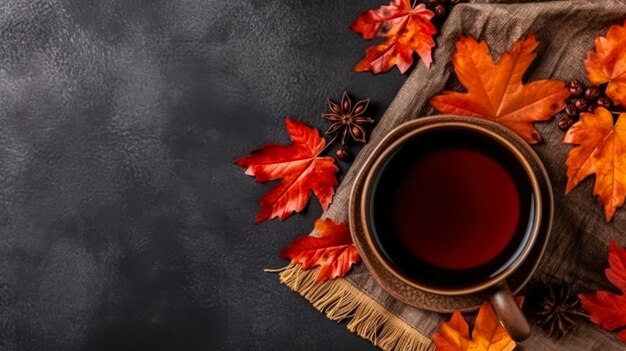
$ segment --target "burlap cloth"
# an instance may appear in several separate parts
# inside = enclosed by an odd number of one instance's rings
[[[368,155],[388,132],[405,121],[437,113],[428,103],[429,98],[445,89],[461,90],[450,62],[457,36],[461,33],[486,40],[496,58],[502,52],[511,48],[514,41],[530,32],[535,32],[540,43],[537,57],[525,76],[527,81],[545,78],[568,80],[574,78],[585,80],[583,60],[587,52],[594,47],[594,38],[605,33],[610,24],[622,24],[626,16],[626,1],[551,1],[538,3],[520,2],[476,2],[456,6],[443,26],[434,51],[434,63],[429,71],[420,62],[410,75],[371,135],[370,141],[357,157],[342,183],[326,216],[338,221],[346,222],[349,197],[354,178]],[[564,196],[566,180],[565,158],[571,147],[562,143],[563,133],[552,122],[535,124],[545,141],[534,148],[545,164],[554,188],[555,202],[555,217],[551,240],[538,270],[529,284],[539,281],[571,283],[575,291],[587,291],[611,287],[602,273],[607,265],[608,240],[612,238],[625,245],[626,209],[619,209],[611,223],[605,223],[602,208],[592,194],[593,178],[587,179],[568,196]],[[428,349],[433,347],[430,337],[449,316],[420,310],[393,299],[373,279],[364,266],[360,265],[345,277],[321,289],[309,281],[312,277],[294,267],[280,275],[283,282],[304,296],[332,319],[347,322],[348,328],[385,350]],[[611,350],[626,349],[626,345],[618,341],[614,333],[605,332],[589,322],[581,321],[570,335],[558,341],[546,337],[543,331],[535,326],[531,338],[520,345],[519,350]]]

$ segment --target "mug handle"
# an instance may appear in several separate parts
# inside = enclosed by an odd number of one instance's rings
[[[504,281],[503,281],[496,285],[490,299],[493,307],[500,322],[505,329],[514,341],[522,341],[526,339],[530,336],[531,328],[527,320],[509,288],[508,284]]]

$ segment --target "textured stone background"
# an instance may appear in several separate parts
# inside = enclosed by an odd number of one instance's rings
[[[372,96],[375,102],[374,117],[379,118],[405,79],[397,71],[377,77],[350,72],[368,44],[346,28],[359,12],[385,1],[236,1],[196,0],[175,1],[103,0],[3,0],[0,4],[0,350],[370,350],[374,347],[324,317],[299,296],[280,285],[275,275],[261,272],[263,268],[285,265],[275,254],[295,237],[307,233],[321,210],[314,200],[305,215],[297,215],[283,223],[275,221],[254,225],[258,198],[272,186],[256,184],[231,162],[268,141],[287,142],[282,124],[286,114],[322,128],[326,126],[318,115],[325,110],[325,97],[338,95],[344,87],[359,97]]]

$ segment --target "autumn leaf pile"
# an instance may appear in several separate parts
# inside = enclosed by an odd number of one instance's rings
[[[626,197],[626,118],[624,113],[615,114],[605,108],[599,107],[592,113],[583,113],[580,120],[571,127],[565,136],[564,142],[576,145],[571,151],[566,161],[568,182],[566,192],[571,192],[585,177],[595,174],[594,195],[598,196],[599,201],[604,207],[605,217],[608,222],[613,216],[617,208],[622,206]],[[584,63],[589,81],[594,84],[607,84],[606,89],[607,96],[617,105],[626,106],[626,22],[623,26],[614,25],[610,27],[606,37],[597,37],[594,51],[589,52]]]
[[[495,62],[487,43],[468,36],[460,36],[456,44],[456,50],[451,59],[456,76],[467,92],[444,91],[429,101],[441,113],[463,115],[495,121],[509,128],[529,143],[534,144],[543,140],[532,123],[546,121],[564,109],[570,92],[562,81],[547,79],[524,82],[523,77],[537,55],[535,51],[539,43],[533,33],[519,40]],[[278,181],[276,185],[259,200],[260,211],[256,218],[257,223],[276,218],[283,220],[304,209],[314,194],[325,211],[330,204],[337,184],[337,167],[332,157],[322,156],[328,145],[317,129],[309,127],[303,123],[287,118],[285,124],[291,141],[289,145],[271,144],[235,161],[259,182]],[[565,162],[567,179],[565,194],[569,193],[587,177],[595,175],[594,193],[603,207],[606,221],[610,221],[619,207],[623,206],[626,196],[626,114],[598,107],[592,112],[580,112],[580,120],[570,127],[562,142],[573,145]],[[418,55],[427,68],[432,64],[431,50],[436,45],[432,37],[438,32],[431,20],[435,14],[421,3],[404,0],[392,0],[390,4],[361,13],[349,27],[366,39],[383,38],[380,42],[366,49],[366,55],[353,69],[360,72],[384,73],[396,66],[404,74],[413,64],[414,54]],[[315,235],[303,235],[280,252],[280,256],[305,269],[318,268],[317,281],[322,282],[345,275],[360,259],[347,225],[327,219],[315,221]],[[471,335],[469,325],[458,311],[432,336],[438,351],[491,351],[514,350],[515,344],[499,322],[491,305],[486,302],[481,306]],[[626,107],[626,23],[611,26],[605,36],[599,36],[584,62],[588,81],[603,88],[614,106]],[[579,294],[579,298],[591,321],[604,329],[619,331],[618,337],[626,342],[626,251],[611,240],[609,254],[609,267],[605,272],[606,277],[621,293],[599,291],[587,294]],[[339,115],[329,119],[336,124],[333,128],[344,128],[342,136],[345,140],[347,128],[354,128],[345,111],[333,108]],[[366,141],[358,135],[355,140]],[[349,118],[357,118],[362,111]]]

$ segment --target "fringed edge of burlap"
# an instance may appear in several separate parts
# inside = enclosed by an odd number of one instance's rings
[[[279,275],[282,283],[305,298],[318,310],[323,313],[330,319],[337,322],[347,321],[347,329],[372,343],[381,349],[387,351],[403,351],[407,350],[420,351],[432,350],[433,346],[431,340],[413,328],[346,280],[340,278],[322,283],[316,282],[317,269],[305,271],[300,269],[298,264],[292,264],[285,268]]]

